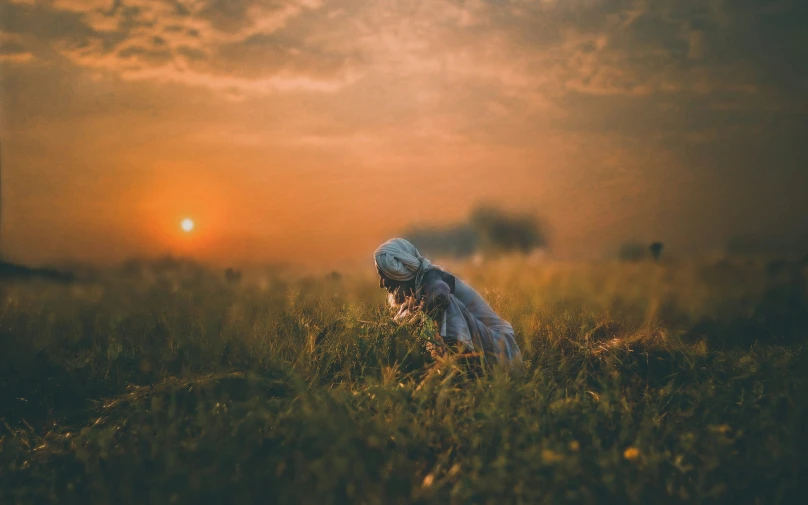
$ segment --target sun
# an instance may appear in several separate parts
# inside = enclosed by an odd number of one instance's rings
[[[184,232],[189,233],[193,231],[195,227],[195,224],[193,220],[189,218],[185,218],[181,223],[181,228]]]

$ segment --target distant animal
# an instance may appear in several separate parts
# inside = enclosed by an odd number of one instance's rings
[[[417,311],[423,311],[437,326],[436,342],[461,349],[465,352],[480,353],[487,365],[500,363],[516,367],[522,363],[521,353],[514,337],[514,331],[510,323],[499,317],[476,291],[459,279],[431,263],[407,239],[395,238],[384,243],[376,250],[374,256],[377,272],[380,278],[379,287],[388,289],[388,303],[398,311],[393,321],[406,321],[415,316]],[[433,346],[430,353],[437,354],[437,349]]]

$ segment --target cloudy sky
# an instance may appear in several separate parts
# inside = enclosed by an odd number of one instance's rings
[[[332,261],[368,255],[378,243],[414,223],[443,223],[462,219],[478,201],[540,213],[551,228],[553,252],[562,257],[599,255],[630,239],[659,239],[681,251],[717,249],[735,234],[794,236],[808,232],[808,4],[802,0],[333,0],[0,0],[0,91],[4,205],[3,244],[6,255],[33,262],[64,258],[113,261],[136,254],[181,253],[215,261]],[[196,220],[196,232],[183,236],[178,223],[187,216]]]

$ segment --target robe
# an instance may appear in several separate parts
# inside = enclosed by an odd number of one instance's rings
[[[446,344],[453,347],[460,344],[468,351],[484,352],[485,362],[491,365],[500,364],[519,366],[522,362],[521,353],[514,337],[514,331],[510,323],[499,317],[482,297],[472,288],[456,277],[434,266],[424,274],[420,289],[415,298],[402,305],[395,319],[402,320],[416,307],[423,309],[438,323],[439,334]]]

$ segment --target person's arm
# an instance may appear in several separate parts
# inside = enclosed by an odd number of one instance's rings
[[[454,277],[439,270],[434,270],[426,275],[423,286],[424,292],[422,296],[424,307],[428,314],[437,314],[449,307],[450,297],[453,291],[454,281]]]

